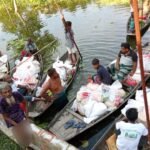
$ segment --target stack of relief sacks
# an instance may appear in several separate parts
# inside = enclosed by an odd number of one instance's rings
[[[145,50],[144,52],[143,50],[143,63],[145,74],[145,75],[150,72],[150,51]],[[141,77],[140,70],[139,60],[138,59],[138,63],[136,71],[132,78],[134,80],[138,83],[141,81]]]
[[[122,109],[122,113],[125,117],[125,112],[130,108],[137,108],[137,109],[139,113],[138,117],[140,121],[143,121],[141,122],[146,123],[146,117],[144,103],[143,91],[141,90],[137,90],[136,93],[135,99],[131,99],[129,100],[127,105]],[[150,72],[150,55],[149,46],[147,49],[143,49],[143,63],[145,74],[145,75]],[[141,81],[141,77],[140,72],[139,61],[138,64],[137,69],[135,75],[131,78],[137,82],[137,83]],[[150,88],[146,88],[148,102],[149,110],[150,112]]]
[[[39,80],[38,81],[38,76],[40,72],[40,63],[32,57],[28,58],[30,57],[25,57],[20,61],[21,60],[16,60],[15,65],[16,63],[16,69],[13,75],[14,84],[17,85],[27,86],[31,88],[32,89],[34,89],[36,86]]]
[[[139,120],[146,124],[146,116],[144,102],[143,90],[137,90],[136,94],[135,99],[131,99],[129,100],[127,105],[122,109],[122,114],[125,116],[126,111],[130,108],[135,108],[137,109],[139,113],[138,118]],[[150,88],[146,88],[147,96],[149,111],[150,114]]]
[[[77,93],[76,99],[73,104],[72,109],[73,111],[77,111],[78,112],[83,116],[84,116],[84,121],[85,123],[89,123],[107,113],[114,110],[122,103],[124,98],[126,94],[124,90],[122,88],[122,84],[118,81],[116,81],[110,86],[102,84],[100,85],[92,83],[90,83],[86,85],[81,87],[79,91]]]

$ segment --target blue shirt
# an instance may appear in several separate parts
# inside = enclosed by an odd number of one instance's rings
[[[110,85],[112,84],[112,79],[109,73],[106,69],[106,68],[103,67],[105,66],[100,66],[97,71],[97,74],[100,78],[101,82],[105,84]]]

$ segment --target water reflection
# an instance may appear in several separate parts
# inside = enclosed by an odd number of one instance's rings
[[[67,20],[71,20],[73,23],[73,27],[75,34],[75,38],[78,45],[84,58],[77,76],[76,80],[73,84],[72,88],[69,92],[69,99],[72,99],[73,95],[77,92],[81,85],[85,84],[86,82],[87,75],[94,72],[91,65],[91,60],[95,57],[100,58],[102,65],[107,65],[111,60],[115,59],[120,49],[120,43],[126,41],[126,25],[128,18],[130,14],[130,8],[126,6],[103,6],[99,4],[97,5],[94,1],[88,0],[74,0],[72,1],[64,0],[59,1],[62,8],[67,8],[64,10],[64,14]],[[37,44],[40,49],[55,38],[57,38],[59,42],[60,46],[57,48],[58,50],[55,56],[60,55],[60,56],[66,51],[65,44],[64,46],[65,40],[64,29],[61,21],[59,16],[59,12],[57,12],[55,1],[53,1],[53,5],[48,5],[47,1],[40,3],[40,0],[23,0],[17,1],[18,11],[22,17],[25,23],[25,26],[23,23],[14,12],[13,6],[10,2],[10,0],[5,0],[7,3],[8,9],[11,15],[11,19],[9,18],[7,13],[5,7],[0,6],[0,22],[2,23],[0,33],[0,49],[6,49],[6,42],[17,37],[20,40],[16,41],[21,45],[17,45],[19,51],[23,48],[23,44],[19,41],[23,41],[29,36],[38,41]],[[46,62],[50,63],[51,61],[53,48],[49,47],[43,52],[44,57],[46,57]],[[149,41],[150,36],[149,32],[144,36],[143,41]],[[11,44],[13,45],[13,41]],[[16,47],[12,48],[15,49]]]

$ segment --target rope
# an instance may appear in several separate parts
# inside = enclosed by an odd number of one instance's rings
[[[36,55],[50,45],[51,45],[57,41],[58,40],[53,40],[53,41],[45,46],[39,50],[34,54],[22,62],[18,65],[12,68],[8,73],[12,72],[14,70],[21,65],[30,59],[34,56]]]

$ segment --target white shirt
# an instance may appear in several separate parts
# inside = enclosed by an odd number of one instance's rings
[[[122,134],[118,135],[117,142],[116,142],[118,150],[137,150],[138,148],[138,146],[141,136],[145,136],[148,135],[148,131],[145,126],[141,123],[138,123],[134,124],[127,122],[121,121],[117,123],[116,124],[116,128],[118,131],[119,129],[121,133]]]
[[[74,39],[74,33],[72,29],[70,32],[66,32],[65,35],[66,41],[66,45],[65,43],[66,47],[67,47],[71,49],[74,47],[74,42],[71,40]],[[72,34],[72,38],[71,36]],[[71,33],[71,34],[70,35],[70,33]]]

